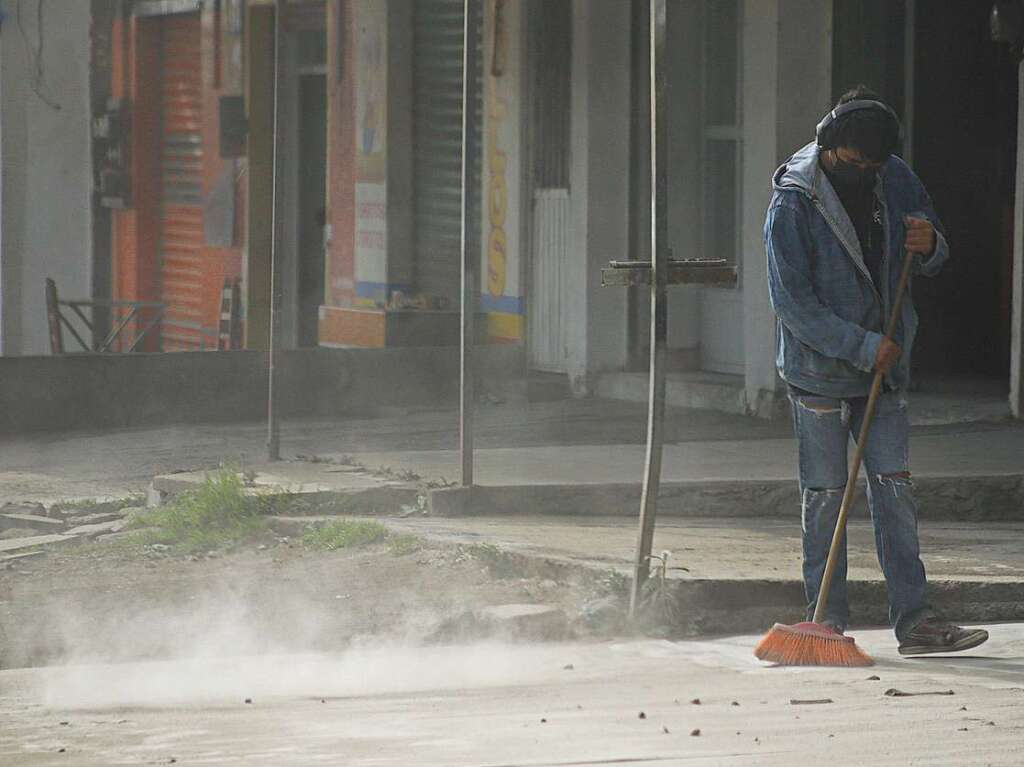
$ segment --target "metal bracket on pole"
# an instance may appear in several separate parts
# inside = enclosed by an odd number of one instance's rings
[[[651,261],[612,261],[602,272],[602,284],[606,286],[626,286],[649,285],[651,290],[651,313],[650,376],[646,456],[641,500],[638,539],[630,598],[630,618],[635,617],[641,601],[642,590],[649,573],[661,474],[666,381],[665,360],[667,345],[667,287],[671,284],[736,284],[738,271],[725,261],[704,259],[676,260],[671,258],[667,234],[667,122],[665,112],[668,85],[665,64],[666,42],[666,0],[650,0],[650,119],[651,141],[650,163],[651,223]]]
[[[477,279],[476,260],[478,256],[476,245],[477,239],[472,212],[474,195],[475,161],[478,153],[477,140],[477,116],[475,106],[476,67],[479,55],[477,34],[480,0],[464,0],[463,96],[462,100],[461,243],[462,284],[461,288],[460,417],[461,486],[472,487],[474,480],[473,433],[474,417],[474,369],[473,365],[474,323],[476,309]]]

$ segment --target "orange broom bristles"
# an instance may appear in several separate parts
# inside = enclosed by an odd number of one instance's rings
[[[761,640],[755,648],[754,655],[761,660],[789,666],[844,666],[848,667],[871,666],[874,662],[870,657],[858,648],[853,639],[836,632],[829,627],[811,622],[804,622],[793,625],[776,624]]]

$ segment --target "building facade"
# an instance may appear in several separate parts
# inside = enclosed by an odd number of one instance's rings
[[[47,0],[26,0],[5,4],[0,34],[0,259],[0,355],[33,355],[50,353],[44,288],[46,278],[55,279],[63,295],[85,299],[92,297],[94,280],[91,207],[92,169],[90,150],[90,106],[91,16],[89,3],[56,4]]]
[[[120,176],[112,172],[111,281],[114,298],[161,301],[180,348],[198,348],[217,326],[224,283],[240,283],[245,346],[262,349],[268,344],[272,245],[276,231],[282,344],[289,346],[373,347],[457,344],[459,326],[461,203],[462,0],[291,0],[281,21],[268,0],[140,0],[122,5],[112,22],[109,102],[132,124]],[[1020,201],[1018,193],[1018,65],[1015,55],[989,40],[987,4],[951,4],[930,0],[668,0],[669,244],[675,257],[725,258],[740,270],[736,288],[673,287],[669,313],[675,402],[771,416],[783,404],[774,364],[775,324],[767,296],[762,229],[774,168],[813,137],[814,126],[843,90],[862,81],[880,91],[905,119],[904,156],[922,176],[947,224],[955,258],[942,278],[914,287],[922,322],[916,372],[923,382],[958,378],[1012,392],[1019,415],[1021,350]],[[481,0],[480,62],[471,74],[479,127],[469,214],[477,234],[480,342],[510,344],[521,351],[523,370],[563,375],[576,395],[645,396],[647,294],[600,286],[600,270],[610,259],[649,258],[647,0]],[[276,24],[281,52],[276,217],[274,191],[274,55]]]

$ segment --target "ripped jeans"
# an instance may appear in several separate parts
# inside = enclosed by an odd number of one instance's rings
[[[880,394],[868,436],[863,462],[868,480],[868,498],[878,558],[886,581],[890,620],[899,641],[931,612],[925,600],[926,576],[919,554],[916,505],[908,467],[909,424],[904,396],[897,391]],[[840,399],[791,393],[795,432],[798,439],[803,541],[803,577],[810,621],[815,605],[848,475],[847,444],[858,437],[867,403],[867,398]],[[849,617],[846,540],[844,536],[826,607],[825,621],[845,630]]]

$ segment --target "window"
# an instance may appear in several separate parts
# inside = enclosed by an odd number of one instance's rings
[[[741,14],[739,0],[703,0],[702,15],[702,140],[701,145],[702,167],[702,249],[704,258],[725,258],[731,265],[739,262],[739,220],[741,157],[741,39]]]

